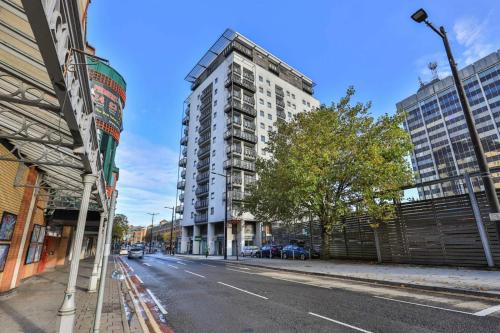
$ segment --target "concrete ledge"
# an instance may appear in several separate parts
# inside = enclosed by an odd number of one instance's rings
[[[2,300],[6,300],[16,295],[17,293],[17,288],[14,288],[0,293],[0,301]]]
[[[272,270],[282,271],[307,275],[329,277],[346,280],[350,280],[375,284],[400,287],[432,291],[444,292],[490,298],[500,299],[500,293],[494,293],[482,291],[469,290],[465,289],[435,286],[415,284],[373,279],[348,276],[343,275],[314,272],[308,272],[286,268],[274,267],[258,264],[253,264],[232,260],[222,260],[222,261],[234,264],[251,267],[257,267]]]

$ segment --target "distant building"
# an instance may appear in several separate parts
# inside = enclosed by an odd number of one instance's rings
[[[146,230],[146,228],[142,226],[130,226],[126,237],[127,241],[132,244],[141,242],[145,242]]]
[[[447,77],[443,79],[435,79],[429,83],[422,86],[417,93],[396,104],[398,109],[407,112],[407,118],[404,124],[405,129],[410,133],[414,148],[411,158],[413,169],[416,174],[417,182],[425,182],[478,171],[477,162],[463,113],[452,77]],[[462,80],[475,122],[489,166],[493,170],[492,174],[496,187],[500,189],[500,172],[494,169],[500,167],[500,53],[497,51],[462,69],[459,73]],[[464,193],[463,185],[460,180],[453,180],[418,189],[420,198],[427,198]],[[473,179],[475,189],[482,189],[482,183],[478,176]]]

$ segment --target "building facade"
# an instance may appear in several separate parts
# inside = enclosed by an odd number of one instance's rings
[[[181,205],[176,207],[176,213],[182,214],[182,220],[180,252],[198,254],[223,255],[226,178],[228,182],[228,254],[235,254],[237,247],[248,245],[260,245],[263,241],[262,232],[265,228],[248,213],[238,215],[239,207],[245,200],[245,188],[256,180],[255,163],[257,156],[265,156],[264,150],[270,132],[275,131],[277,122],[290,120],[296,113],[309,111],[318,107],[320,102],[313,97],[313,81],[240,34],[228,29],[223,34],[185,78],[191,83],[191,93],[185,102],[182,123],[181,154],[179,162],[179,180],[177,185]]]
[[[411,157],[413,169],[416,174],[417,183],[449,178],[466,172],[471,173],[478,171],[478,166],[465,119],[452,77],[447,77],[443,79],[435,79],[429,83],[422,86],[417,93],[397,103],[397,109],[405,111],[407,116],[404,126],[411,136],[414,147]],[[500,189],[500,131],[500,54],[498,50],[459,71],[482,144],[496,187]],[[459,178],[437,184],[418,188],[420,198],[428,198],[465,193],[463,182]],[[472,177],[474,187],[478,190],[483,189],[480,177]]]

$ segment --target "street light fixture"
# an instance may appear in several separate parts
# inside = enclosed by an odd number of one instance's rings
[[[228,177],[230,177],[226,174],[222,174],[214,172],[211,172],[212,174],[224,177],[225,179],[225,207],[224,228],[224,252],[223,250],[224,256],[224,260],[227,260],[227,223],[228,197],[228,189],[229,191],[228,184]]]
[[[174,254],[173,247],[172,248],[173,244],[172,240],[173,236],[174,220],[174,213],[175,207],[170,207],[166,206],[164,208],[173,210],[172,211],[171,227],[170,236],[170,252],[172,255]]]
[[[495,186],[491,176],[489,168],[485,154],[475,125],[473,116],[468,103],[462,82],[459,77],[457,68],[445,30],[443,26],[436,28],[432,23],[427,20],[428,16],[424,9],[419,9],[410,17],[418,23],[424,22],[427,26],[440,36],[443,41],[449,63],[454,81],[465,118],[478,164],[480,173],[482,177],[485,191],[490,207],[492,213],[489,220],[496,221],[497,232],[500,237],[500,204],[496,192]]]
[[[147,214],[152,216],[151,225],[151,233],[150,237],[149,252],[152,253],[152,249],[153,235],[153,222],[154,216],[160,214],[158,213],[147,213]]]

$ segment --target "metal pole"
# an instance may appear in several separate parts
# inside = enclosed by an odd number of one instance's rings
[[[310,261],[312,259],[313,243],[312,226],[312,215],[310,215],[309,218],[309,227],[310,245],[309,257]]]
[[[97,179],[97,175],[88,174],[83,175],[83,185],[84,185],[82,197],[74,240],[72,248],[72,256],[68,281],[63,302],[58,311],[58,332],[63,333],[71,333],[74,329],[74,322],[76,310],[75,300],[76,282],[78,274],[78,270],[85,226],[86,222],[91,190],[93,185]]]
[[[103,251],[105,240],[105,236],[107,232],[107,228],[109,225],[108,219],[106,218],[105,217],[105,222],[103,228],[103,240],[101,245],[100,258],[99,264],[98,267],[98,272],[97,276],[100,277],[102,267],[103,257]]]
[[[451,70],[454,81],[467,125],[478,164],[479,170],[482,177],[486,196],[489,203],[491,212],[489,220],[496,221],[496,227],[498,236],[500,237],[500,203],[497,196],[495,186],[491,176],[488,164],[484,152],[474,121],[473,115],[470,109],[462,82],[459,77],[456,63],[453,56],[446,32],[443,26],[438,29],[430,22],[425,19],[424,23],[442,38]]]
[[[224,260],[227,260],[227,223],[228,197],[228,177],[229,176],[225,175],[226,189],[225,194],[225,209],[224,228]]]
[[[152,216],[151,225],[150,243],[149,246],[149,253],[152,253],[152,249],[153,235],[153,224],[154,216],[160,214],[158,213],[146,213]]]
[[[464,176],[468,192],[469,197],[473,211],[474,216],[484,251],[488,266],[490,267],[494,267],[494,262],[493,257],[491,252],[488,238],[481,216],[477,201],[469,174],[465,172]]]
[[[235,232],[236,236],[236,257],[238,262],[239,260],[239,255],[238,251],[239,253],[238,247],[239,249],[238,244],[239,243],[238,236],[238,224],[234,224],[232,225],[236,225],[236,234]]]
[[[174,254],[173,245],[173,238],[174,220],[174,208],[172,208],[171,228],[170,235],[170,250],[172,255]]]
[[[108,225],[106,230],[106,234],[105,243],[103,254],[103,266],[101,271],[97,303],[96,307],[94,325],[93,332],[96,333],[100,331],[100,325],[102,310],[106,278],[108,262],[109,258],[111,245],[113,224],[114,220],[116,200],[118,195],[118,191],[116,190],[112,192],[111,200],[108,215]]]
[[[88,292],[95,292],[97,287],[98,274],[98,270],[101,258],[102,253],[102,249],[103,239],[105,237],[103,232],[104,228],[104,224],[105,216],[104,212],[100,212],[100,222],[98,232],[98,236],[96,250],[92,273],[89,282]]]

